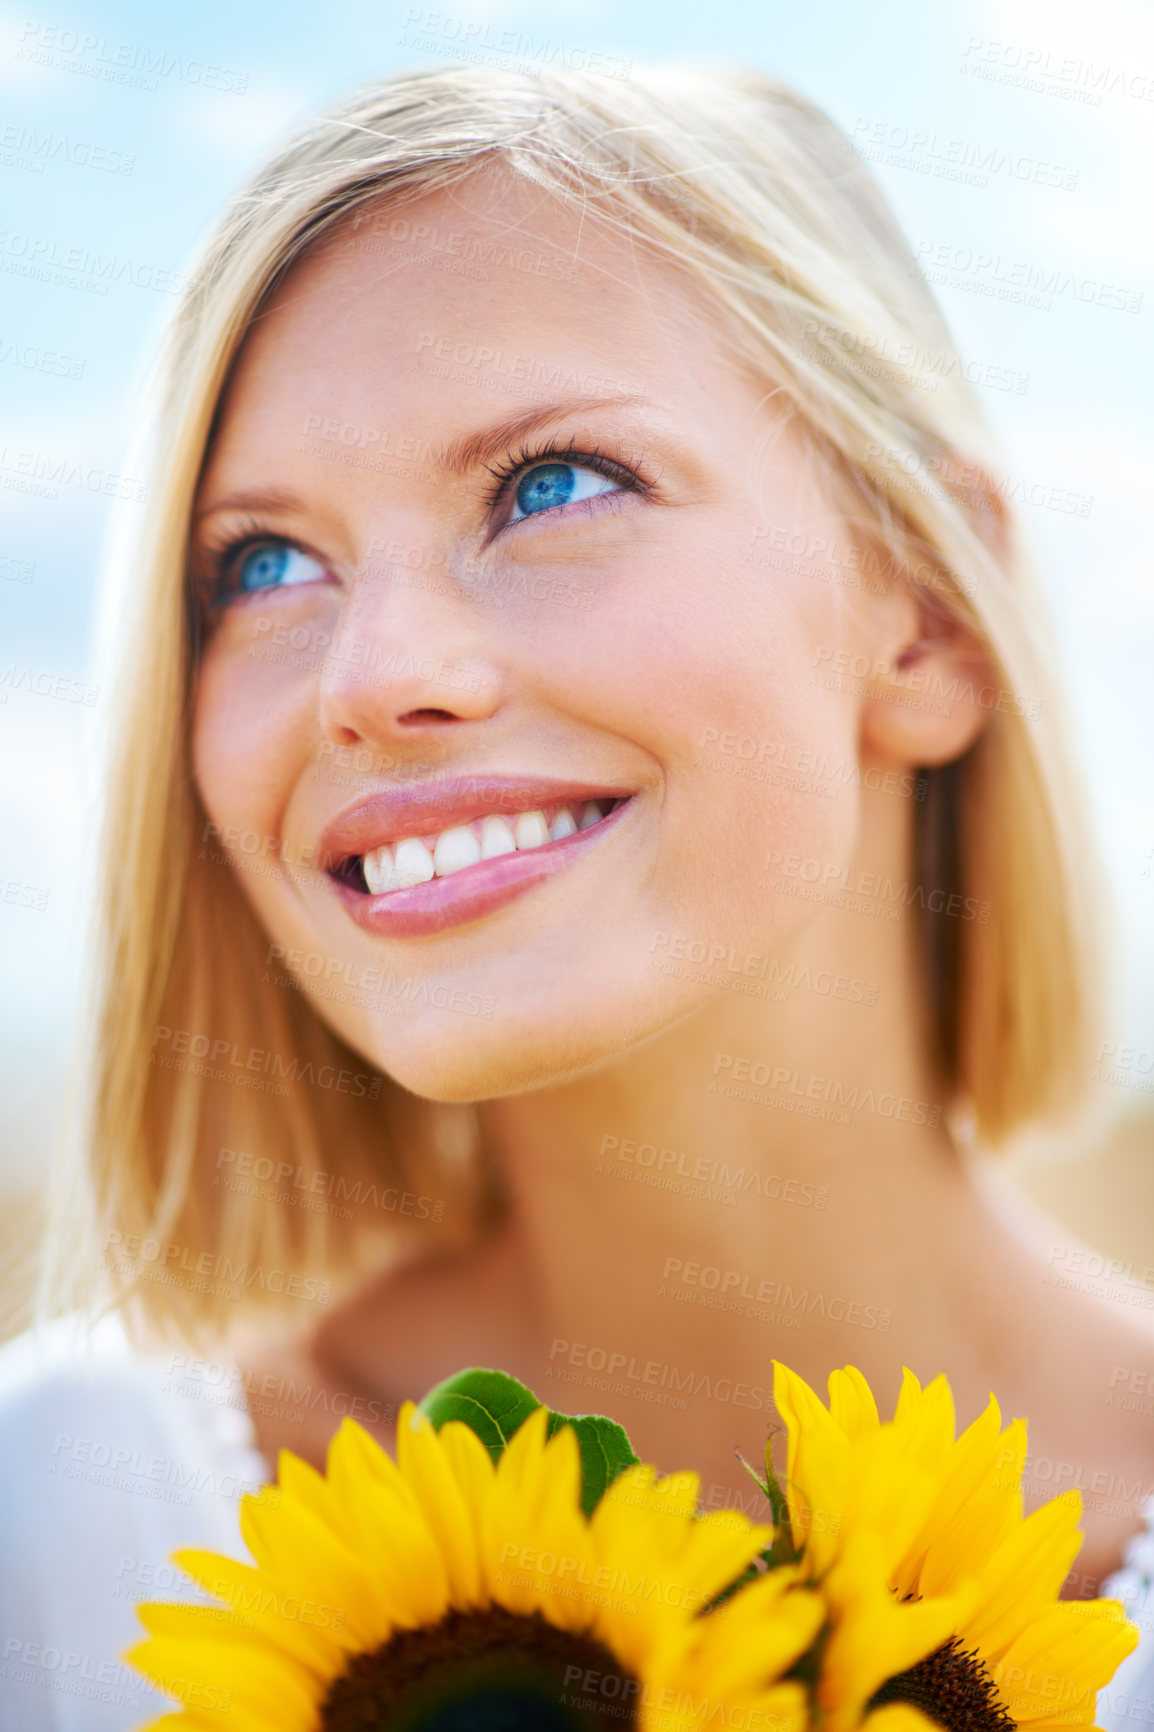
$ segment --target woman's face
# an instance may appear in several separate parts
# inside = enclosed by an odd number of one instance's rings
[[[270,972],[293,976],[344,1039],[414,1092],[443,1100],[491,1097],[570,1077],[666,1027],[718,994],[709,981],[655,966],[690,943],[764,957],[813,916],[814,904],[765,891],[767,863],[792,853],[835,872],[853,858],[859,803],[853,784],[816,783],[806,766],[856,759],[861,701],[812,677],[844,650],[876,656],[878,602],[814,575],[822,559],[765,561],[780,533],[847,547],[806,446],[782,405],[728,359],[710,310],[677,273],[530,189],[485,176],[395,213],[368,211],[294,270],[245,344],[198,497],[196,572],[212,594],[195,714],[195,774],[211,824],[268,934]]]

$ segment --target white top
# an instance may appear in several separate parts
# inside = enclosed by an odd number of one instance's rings
[[[1147,1527],[1128,1544],[1123,1568],[1103,1585],[1103,1594],[1123,1600],[1128,1616],[1142,1629],[1140,1645],[1116,1673],[1114,1680],[1099,1693],[1096,1720],[1104,1732],[1142,1732],[1143,1727],[1154,1727],[1154,1499],[1149,1500],[1141,1512]]]
[[[236,1379],[206,1378],[203,1363],[175,1351],[150,1360],[132,1351],[117,1318],[107,1318],[90,1331],[68,1319],[0,1346],[0,1732],[128,1732],[173,1707],[118,1657],[144,1634],[133,1609],[139,1600],[206,1600],[168,1560],[175,1548],[194,1545],[249,1560],[238,1527],[239,1498],[273,1476],[255,1447],[252,1424]]]
[[[133,1352],[116,1317],[88,1331],[69,1319],[0,1347],[0,1732],[129,1732],[172,1707],[120,1660],[120,1653],[143,1633],[133,1610],[138,1600],[205,1600],[167,1561],[174,1548],[196,1546],[248,1559],[238,1528],[238,1499],[273,1476],[258,1451],[237,1368],[201,1362],[177,1351],[152,1359]],[[1108,1732],[1138,1732],[1154,1727],[1154,1505],[1153,1499],[1143,1512],[1148,1527],[1128,1547],[1125,1565],[1102,1591],[1123,1600],[1144,1633],[1140,1646],[1098,1698],[1097,1724]]]

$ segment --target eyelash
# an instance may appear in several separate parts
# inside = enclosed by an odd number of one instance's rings
[[[610,457],[595,446],[589,450],[579,449],[556,438],[550,438],[531,445],[521,445],[497,463],[485,466],[494,479],[492,486],[485,490],[484,497],[487,507],[492,510],[499,503],[511,480],[522,471],[547,461],[566,462],[593,470],[623,484],[625,490],[648,494],[652,489],[652,483],[643,472],[643,458],[638,458],[631,465]]]
[[[533,445],[522,445],[494,465],[485,465],[494,482],[482,493],[487,510],[495,509],[515,476],[546,461],[567,462],[591,469],[622,484],[622,490],[648,494],[654,484],[643,474],[641,457],[629,465],[609,456],[596,447],[583,451],[552,437]],[[230,576],[246,552],[259,544],[275,541],[315,558],[317,554],[296,539],[277,533],[254,518],[246,518],[238,530],[214,542],[207,538],[203,545],[201,569],[195,573],[197,586],[210,611],[217,610],[241,591]]]
[[[230,576],[246,552],[264,543],[277,542],[314,558],[319,556],[295,538],[274,532],[269,526],[252,517],[244,518],[236,531],[223,535],[217,542],[207,537],[203,545],[203,566],[195,574],[198,588],[209,610],[217,610],[242,591]]]

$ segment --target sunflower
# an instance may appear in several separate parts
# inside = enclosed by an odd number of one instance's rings
[[[567,1424],[547,1439],[548,1413],[540,1407],[517,1429],[496,1464],[472,1428],[454,1421],[437,1429],[410,1403],[400,1413],[396,1463],[358,1425],[347,1419],[330,1447],[326,1476],[283,1451],[278,1484],[242,1501],[241,1530],[255,1566],[196,1550],[176,1553],[176,1563],[225,1606],[147,1605],[139,1609],[149,1636],[125,1657],[184,1707],[153,1722],[149,1732],[481,1732],[486,1728],[546,1732],[618,1724],[665,1732],[712,1724],[800,1732],[809,1718],[805,1685],[783,1677],[814,1640],[824,1620],[823,1600],[788,1567],[763,1574],[701,1616],[762,1552],[773,1532],[729,1511],[697,1517],[697,1475],[661,1478],[640,1463],[620,1474],[587,1517],[582,1511],[578,1438]]]
[[[816,1692],[832,1732],[845,1732],[863,1701],[867,1712],[898,1704],[915,1707],[950,1732],[1049,1732],[1093,1724],[1097,1694],[1139,1639],[1118,1601],[1059,1602],[1057,1596],[1080,1545],[1081,1494],[1070,1490],[1024,1518],[1020,1485],[1026,1450],[1026,1424],[1016,1420],[1003,1430],[996,1401],[957,1439],[952,1393],[944,1376],[923,1388],[907,1369],[893,1421],[883,1425],[865,1378],[852,1367],[830,1373],[828,1410],[803,1380],[778,1363],[775,1367],[775,1403],[788,1429],[786,1501],[803,1579],[820,1586],[832,1609]],[[911,1658],[884,1680],[874,1677],[867,1658],[877,1647],[871,1629],[890,1641],[908,1613],[920,1614],[940,1638]]]

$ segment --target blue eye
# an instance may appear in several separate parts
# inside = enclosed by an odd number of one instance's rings
[[[325,569],[319,562],[299,549],[283,542],[263,542],[252,546],[240,554],[235,566],[235,586],[241,592],[313,582],[325,576]]]
[[[621,491],[620,484],[603,474],[581,465],[555,461],[536,465],[527,470],[516,488],[514,506],[508,521],[512,522],[569,503],[597,496],[612,491]]]

